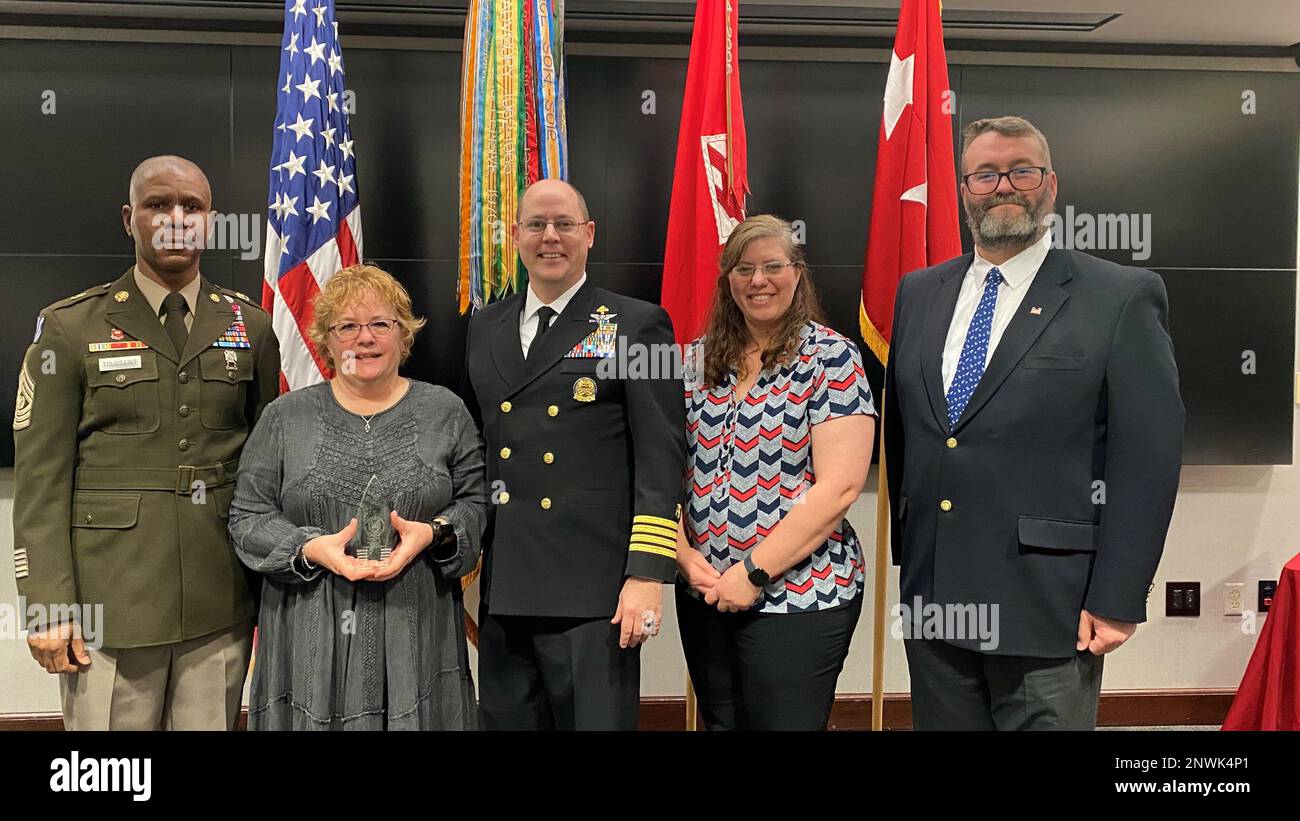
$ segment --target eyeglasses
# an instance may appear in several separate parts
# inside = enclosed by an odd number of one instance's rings
[[[998,187],[1002,178],[1006,177],[1014,189],[1022,191],[1034,190],[1042,186],[1047,167],[1019,167],[1007,172],[987,171],[980,171],[965,175],[961,178],[970,193],[980,195],[994,192]]]
[[[580,227],[591,221],[578,221],[571,219],[546,220],[538,218],[519,223],[520,227],[527,233],[536,235],[543,234],[546,230],[548,225],[554,226],[556,232],[562,235],[573,235]]]
[[[347,342],[356,338],[363,327],[368,327],[374,336],[388,336],[400,323],[395,319],[380,319],[365,323],[350,322],[337,324],[329,328],[341,342]]]
[[[752,277],[756,271],[761,271],[765,277],[770,278],[782,273],[787,267],[798,267],[801,263],[789,261],[782,262],[770,261],[760,266],[744,263],[738,264],[731,269],[731,273],[741,278],[747,279]]]

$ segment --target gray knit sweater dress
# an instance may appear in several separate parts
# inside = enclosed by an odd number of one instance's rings
[[[463,403],[447,389],[413,380],[400,402],[368,420],[341,408],[327,383],[282,394],[267,407],[243,449],[228,527],[240,561],[263,576],[257,643],[249,707],[249,729],[294,730],[477,729],[475,695],[467,655],[460,578],[476,567],[487,517],[485,466],[481,439]],[[341,531],[355,515],[371,477],[373,488],[403,519],[425,521],[441,516],[453,523],[457,539],[456,554],[438,561],[427,549],[391,581],[353,583],[322,568],[300,574],[293,561],[300,547],[315,536]]]

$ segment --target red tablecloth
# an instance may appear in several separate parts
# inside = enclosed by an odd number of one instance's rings
[[[1300,553],[1284,565],[1269,612],[1264,617],[1264,626],[1233,702],[1223,725],[1223,730],[1300,730]]]

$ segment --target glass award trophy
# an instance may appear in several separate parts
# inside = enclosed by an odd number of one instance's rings
[[[391,505],[380,495],[378,478],[372,475],[362,495],[356,515],[358,524],[357,532],[349,544],[347,552],[359,560],[386,563],[397,541],[397,535],[392,525],[390,516],[392,509]]]

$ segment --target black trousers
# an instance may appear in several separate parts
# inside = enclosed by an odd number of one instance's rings
[[[918,730],[1095,730],[1104,656],[1095,656],[1086,650],[1065,658],[1050,659],[1015,656],[1001,656],[960,648],[936,639],[905,639],[911,684],[913,727]]]
[[[823,611],[787,614],[723,613],[686,593],[680,582],[676,589],[677,616],[686,660],[703,722],[708,730],[825,730],[834,701],[835,689],[861,609],[863,596],[857,596],[850,604]]]
[[[619,648],[619,627],[605,618],[590,619],[491,615],[480,609],[479,655],[480,727],[486,730],[636,730],[639,714],[640,648]]]

